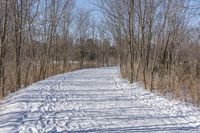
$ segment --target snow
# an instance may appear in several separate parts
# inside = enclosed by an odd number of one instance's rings
[[[119,77],[119,69],[116,67],[107,68],[86,69],[59,75],[53,76],[47,79],[34,84],[24,89],[10,95],[3,100],[0,105],[0,133],[46,133],[79,132],[159,132],[166,133],[164,132],[186,133],[200,132],[200,113],[199,109],[192,106],[186,106],[185,104],[178,101],[167,99],[154,93],[144,90],[142,86],[137,83],[130,85]]]

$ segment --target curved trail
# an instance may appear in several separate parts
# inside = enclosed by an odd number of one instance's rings
[[[87,132],[168,132],[178,132],[182,133],[186,132],[190,133],[195,132],[200,132],[200,112],[198,109],[191,106],[185,106],[184,104],[177,101],[169,100],[145,90],[139,85],[137,83],[129,85],[124,81],[120,79],[117,66],[112,68],[108,68],[86,69],[69,73],[54,76],[34,84],[7,97],[0,103],[0,133],[36,133]]]

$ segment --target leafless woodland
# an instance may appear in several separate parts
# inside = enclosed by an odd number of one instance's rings
[[[200,2],[193,0],[96,0],[90,1],[97,11],[92,11],[86,8],[75,8],[76,0],[0,0],[0,88],[1,96],[3,97],[34,82],[44,79],[52,75],[90,67],[119,66],[122,77],[132,83],[138,81],[144,85],[144,88],[152,91],[156,90],[162,94],[171,96],[194,104],[198,106],[200,103],[200,56]],[[94,17],[93,12],[97,12],[98,20]]]
[[[90,11],[85,9],[75,9],[75,1],[73,0],[19,0],[0,0],[0,38],[0,84],[1,96],[3,97],[34,82],[41,80],[53,75],[88,67],[110,66],[116,64],[117,60],[117,51],[115,46],[111,46],[110,42],[106,36],[106,32],[101,31],[101,35],[97,35],[98,31],[100,34],[100,26],[96,22],[92,20]]]

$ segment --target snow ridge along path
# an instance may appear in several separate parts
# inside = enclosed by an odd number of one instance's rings
[[[59,75],[53,76],[47,79],[34,84],[7,97],[0,103],[0,133],[47,133],[90,132],[151,132],[178,132],[182,133],[186,132],[190,133],[195,132],[200,132],[200,112],[197,108],[190,106],[189,107],[180,102],[172,100],[171,101],[145,90],[137,83],[130,85],[119,77],[119,69],[115,67],[108,68],[86,69]]]

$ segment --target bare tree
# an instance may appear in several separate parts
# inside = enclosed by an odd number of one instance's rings
[[[4,9],[4,14],[0,17],[3,17],[3,20],[2,24],[0,23],[2,27],[1,29],[2,29],[0,36],[1,36],[0,41],[0,87],[2,95],[3,97],[5,94],[5,87],[4,89],[5,85],[4,87],[5,83],[5,69],[4,62],[5,58],[6,46],[7,29],[8,17],[8,0],[5,1],[5,6],[3,3],[1,8]]]

